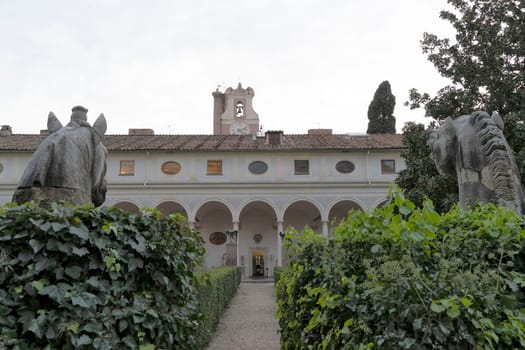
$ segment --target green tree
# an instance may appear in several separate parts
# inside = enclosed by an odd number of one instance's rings
[[[367,133],[396,133],[395,124],[395,118],[393,114],[395,106],[395,97],[392,93],[390,83],[387,81],[383,81],[378,87],[370,104],[368,110],[368,117],[369,121],[368,126]]]
[[[435,34],[424,33],[421,43],[423,52],[443,77],[450,79],[450,84],[439,90],[434,97],[412,88],[409,92],[409,101],[405,103],[412,109],[424,107],[425,115],[440,121],[446,118],[469,114],[476,110],[498,111],[505,121],[504,133],[510,145],[516,154],[516,159],[522,175],[522,184],[525,180],[525,9],[524,0],[447,0],[454,9],[441,11],[440,18],[450,23],[456,31],[455,40],[440,38]],[[444,186],[436,192],[434,185],[443,181],[436,173],[423,166],[430,163],[430,153],[426,144],[426,137],[421,136],[421,127],[408,126],[403,130],[408,146],[404,156],[407,160],[407,168],[400,176],[398,183],[416,203],[420,203],[420,194],[425,193],[435,202],[440,202],[445,197],[441,210],[446,209],[446,204],[457,191],[457,187]]]
[[[406,168],[400,172],[396,182],[400,187],[404,189],[406,197],[420,207],[426,198],[432,198],[436,211],[443,213],[447,211],[458,201],[457,186],[457,182],[455,178],[439,174],[434,162],[430,156],[430,148],[426,146],[428,138],[429,131],[435,128],[435,124],[433,124],[426,130],[424,125],[411,122],[406,124],[403,130],[403,145],[405,148],[400,155],[405,159]]]
[[[440,38],[434,34],[424,33],[421,43],[423,52],[443,77],[450,79],[450,84],[444,87],[433,97],[426,93],[421,93],[414,88],[409,91],[409,104],[411,108],[425,107],[426,115],[438,119],[470,113],[474,110],[498,111],[501,116],[525,110],[525,14],[525,6],[522,0],[447,0],[455,9],[450,11],[441,11],[440,17],[450,23],[456,31],[455,40]]]

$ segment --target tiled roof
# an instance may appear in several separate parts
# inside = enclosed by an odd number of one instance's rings
[[[266,143],[264,137],[255,138],[251,135],[105,135],[103,142],[110,151],[265,151],[270,150],[293,151],[322,150],[348,150],[399,149],[403,148],[401,134],[372,134],[367,137],[341,134],[329,135],[325,134],[317,135],[306,134],[296,135],[288,135],[284,134],[280,145],[273,145]],[[34,151],[45,137],[41,135],[15,134],[0,137],[0,151]]]

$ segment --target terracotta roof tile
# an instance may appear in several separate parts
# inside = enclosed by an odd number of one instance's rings
[[[145,150],[154,151],[256,151],[275,150],[290,151],[313,150],[340,150],[345,151],[367,149],[403,149],[401,134],[372,134],[367,137],[359,136],[352,136],[341,134],[327,135],[310,135],[306,134],[296,135],[283,135],[281,144],[275,145],[267,144],[264,137],[255,138],[251,135],[105,135],[103,142],[110,151],[141,151]],[[0,137],[0,151],[34,151],[46,136],[40,135],[14,134],[10,136]]]

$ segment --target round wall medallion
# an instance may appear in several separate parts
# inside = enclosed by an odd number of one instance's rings
[[[262,240],[262,235],[260,234],[255,234],[253,238],[256,244],[257,242],[257,244],[260,243]]]
[[[348,161],[340,161],[335,166],[337,171],[344,174],[348,174],[354,171],[355,170],[355,166],[352,162]]]
[[[180,172],[181,168],[180,164],[176,162],[172,161],[167,161],[169,162],[166,162],[162,165],[161,170],[164,174],[173,175],[174,175]]]
[[[267,171],[268,167],[268,166],[265,162],[261,161],[255,161],[251,163],[250,163],[248,167],[249,171],[253,174],[260,175],[258,174],[263,174]]]
[[[227,238],[225,234],[226,233],[220,232],[212,232],[209,237],[209,241],[213,244],[217,245],[221,245],[225,243]]]

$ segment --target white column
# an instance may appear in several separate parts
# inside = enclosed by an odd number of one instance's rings
[[[283,223],[282,221],[278,221],[277,224],[277,266],[282,266],[282,242],[281,233],[284,233],[283,227]]]
[[[189,228],[193,230],[195,229],[195,221],[189,221],[188,224]]]
[[[328,237],[328,230],[329,226],[328,225],[328,221],[324,220],[322,222],[322,234],[326,237]]]
[[[236,258],[237,262],[236,265],[239,266],[240,266],[240,237],[239,226],[239,222],[232,222],[232,229],[235,231],[237,231],[236,244]]]

